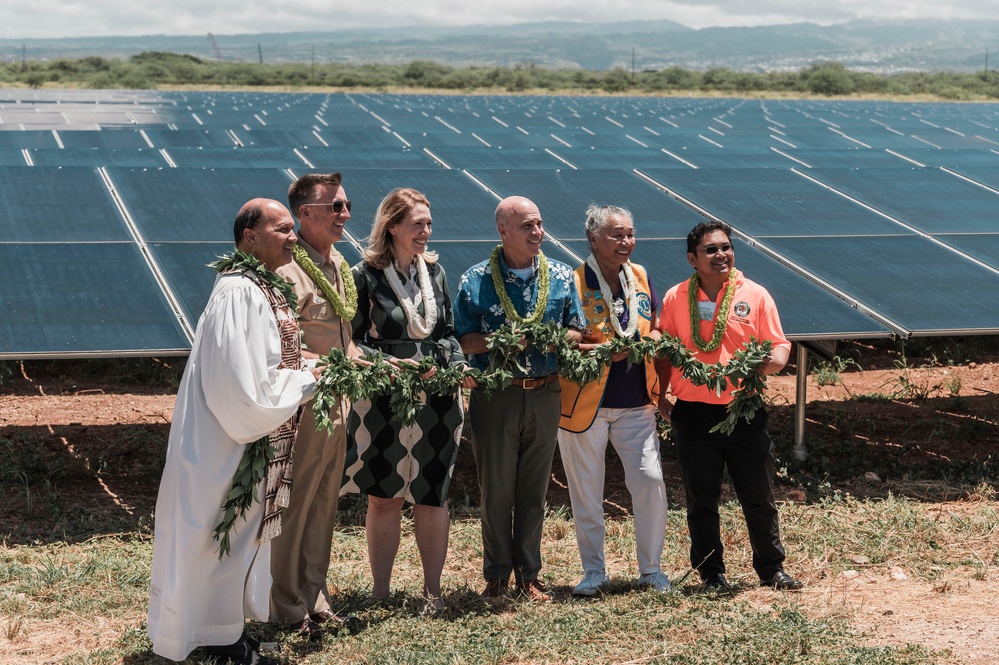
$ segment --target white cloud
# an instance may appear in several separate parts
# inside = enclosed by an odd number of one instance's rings
[[[417,3],[394,0],[369,1],[345,0],[333,4],[325,0],[220,0],[215,2],[177,0],[167,3],[150,3],[144,0],[34,0],[27,2],[6,1],[0,8],[0,39],[20,39],[123,35],[285,32],[330,31],[346,28],[433,25],[506,24],[550,20],[601,22],[666,18],[694,28],[730,25],[760,25],[806,21],[827,24],[860,18],[873,19],[923,18],[946,19],[968,18],[995,19],[996,0],[950,0],[946,2],[910,0],[743,0],[562,0],[514,0],[472,3],[465,0],[427,0]]]

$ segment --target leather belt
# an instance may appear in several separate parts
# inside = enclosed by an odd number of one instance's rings
[[[545,387],[558,380],[558,374],[546,375],[548,376],[536,377],[512,378],[512,385],[520,388],[524,390],[532,390]]]

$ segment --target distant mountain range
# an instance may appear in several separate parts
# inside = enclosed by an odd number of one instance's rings
[[[692,29],[671,21],[618,22],[610,24],[551,22],[507,26],[425,27],[381,29],[372,28],[317,32],[216,35],[214,45],[207,35],[0,40],[0,59],[7,62],[34,59],[78,58],[88,56],[123,59],[144,51],[163,51],[186,54],[209,60],[284,62],[404,63],[421,58],[457,67],[533,65],[548,68],[605,70],[617,67],[655,70],[673,66],[701,70],[717,67],[753,72],[797,70],[819,61],[838,61],[850,69],[887,74],[908,71],[981,71],[986,67],[987,49],[991,46],[989,70],[999,64],[999,21],[922,21],[885,22],[857,21],[831,26],[804,23],[761,27]]]

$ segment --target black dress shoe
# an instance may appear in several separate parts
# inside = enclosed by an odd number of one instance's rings
[[[714,590],[728,592],[732,592],[732,587],[727,581],[722,573],[712,573],[702,577],[702,585],[705,590]]]
[[[778,570],[770,579],[761,580],[760,585],[764,587],[771,587],[778,590],[791,591],[801,590],[804,586],[802,582],[792,577],[782,570]]]
[[[301,621],[290,624],[290,629],[301,637],[305,637],[311,641],[316,641],[321,640],[326,631],[325,629],[309,617]]]
[[[217,663],[232,663],[236,665],[280,665],[280,661],[260,655],[257,649],[260,643],[244,634],[239,641],[231,645],[219,646],[203,646],[202,650],[205,657],[210,659]]]

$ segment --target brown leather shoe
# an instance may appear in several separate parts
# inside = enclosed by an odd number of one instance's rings
[[[329,609],[326,609],[310,615],[310,619],[314,622],[321,625],[327,622],[331,622],[335,624],[340,624],[345,623],[346,619]]]
[[[479,594],[482,598],[497,598],[506,595],[509,584],[507,580],[496,579],[487,580],[486,588]]]
[[[324,630],[336,632],[340,630],[346,630],[352,633],[360,632],[361,624],[357,616],[350,614],[345,616],[328,609],[310,615],[311,621],[324,627]]]
[[[536,579],[534,580],[528,580],[518,583],[517,590],[520,594],[527,596],[529,600],[536,602],[552,602],[552,597],[543,583]]]
[[[311,641],[316,641],[321,640],[326,631],[324,628],[317,623],[310,617],[298,622],[290,623],[290,629],[298,635]]]

